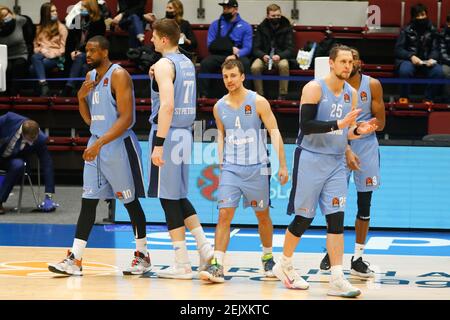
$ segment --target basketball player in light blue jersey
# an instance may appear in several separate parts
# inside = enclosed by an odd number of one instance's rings
[[[221,171],[218,193],[219,220],[216,227],[214,257],[205,271],[200,272],[200,278],[204,280],[219,283],[224,282],[224,257],[230,238],[230,225],[242,196],[244,200],[244,207],[253,207],[258,221],[258,227],[263,249],[262,264],[264,275],[268,277],[274,277],[272,270],[274,265],[272,250],[273,225],[269,214],[270,196],[270,190],[269,185],[271,176],[266,141],[266,131],[261,129],[262,123],[268,131],[279,158],[279,168],[278,175],[281,186],[285,184],[288,179],[283,141],[279,131],[276,119],[267,100],[253,91],[246,89],[243,84],[245,78],[243,64],[238,60],[228,60],[222,66],[222,71],[224,83],[229,93],[217,102],[214,108],[214,115],[218,130],[218,152]]]
[[[80,113],[85,123],[90,126],[91,135],[87,148],[83,154],[84,163],[82,204],[72,248],[65,259],[59,263],[49,265],[49,270],[56,273],[71,275],[82,275],[82,256],[88,240],[89,235],[95,222],[96,210],[99,199],[120,199],[129,213],[136,241],[136,250],[130,267],[122,272],[126,274],[143,274],[151,270],[150,256],[147,250],[146,222],[144,213],[138,198],[145,197],[141,160],[141,152],[137,138],[132,130],[135,120],[135,106],[133,84],[128,72],[116,64],[112,64],[108,57],[109,45],[107,39],[102,36],[95,36],[89,40],[86,46],[87,62],[93,70],[88,73],[84,82],[78,93]]]
[[[354,297],[360,295],[361,291],[353,286],[345,279],[342,267],[344,239],[343,240],[345,203],[347,192],[347,174],[345,164],[345,154],[348,144],[348,140],[359,139],[361,135],[373,133],[377,128],[375,119],[356,124],[356,119],[362,110],[357,108],[357,92],[345,80],[349,78],[353,65],[353,58],[350,48],[338,45],[332,48],[329,61],[331,72],[322,79],[310,81],[303,89],[300,104],[300,128],[294,158],[293,181],[287,213],[296,215],[286,231],[282,257],[274,267],[273,272],[283,283],[288,289],[307,289],[309,285],[295,270],[292,264],[292,260],[295,249],[302,235],[308,228],[316,214],[317,205],[320,205],[321,212],[326,216],[327,226],[327,249],[330,257],[331,271],[329,295],[347,297]]]
[[[358,139],[350,142],[351,149],[346,152],[348,175],[353,174],[357,192],[357,203],[358,209],[356,217],[355,226],[356,239],[355,246],[354,255],[351,260],[351,274],[364,278],[370,278],[374,276],[374,272],[369,268],[369,264],[362,259],[366,239],[369,227],[372,192],[378,188],[380,184],[380,168],[379,145],[375,132]],[[383,100],[383,90],[379,81],[366,75],[361,74],[361,62],[358,50],[352,48],[353,62],[353,69],[349,79],[347,81],[352,87],[358,91],[358,108],[363,109],[357,119],[357,122],[369,120],[374,117],[377,119],[377,131],[382,131],[385,126],[385,108]],[[329,263],[329,256],[326,255],[320,265],[321,270],[327,270],[330,268]]]
[[[159,198],[164,211],[169,232],[175,252],[175,263],[170,268],[158,271],[157,276],[162,278],[183,279],[193,279],[193,274],[185,240],[185,227],[187,227],[196,240],[200,258],[199,270],[203,270],[213,254],[211,245],[206,238],[195,209],[187,198],[189,181],[188,176],[189,166],[192,144],[192,129],[196,114],[196,92],[195,67],[189,58],[179,52],[178,43],[180,36],[180,30],[174,19],[160,19],[153,24],[153,35],[152,40],[156,51],[161,53],[163,57],[150,69],[151,85],[152,113],[150,118],[151,128],[149,139],[151,158],[149,162],[149,182],[148,196]]]

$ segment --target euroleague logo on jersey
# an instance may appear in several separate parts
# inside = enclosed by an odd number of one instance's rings
[[[103,85],[104,87],[108,86],[109,82],[109,78],[105,78],[103,82]]]
[[[368,98],[367,97],[367,93],[364,91],[362,91],[360,95],[361,101],[366,102]]]
[[[252,107],[250,105],[246,105],[244,109],[245,111],[245,115],[251,115],[252,113]]]
[[[214,171],[219,171],[219,165],[210,165],[205,168],[201,171],[200,175],[197,180],[197,186],[200,190],[201,195],[205,198],[210,201],[216,201],[217,197],[215,194],[217,190],[219,183],[219,174]]]

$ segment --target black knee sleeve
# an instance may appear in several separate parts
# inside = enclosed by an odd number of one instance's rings
[[[95,222],[96,214],[96,208],[98,204],[99,200],[97,199],[90,199],[82,198],[82,203],[80,213],[77,224],[76,229],[75,238],[87,241],[92,228]]]
[[[180,199],[180,203],[183,214],[183,218],[186,219],[191,216],[196,214],[195,208],[193,206],[190,201],[186,198],[182,199]]]
[[[307,218],[297,215],[296,215],[294,219],[288,227],[288,229],[293,235],[297,237],[301,237],[303,234],[308,228],[313,220],[313,218]]]
[[[146,221],[144,212],[140,203],[138,199],[136,198],[135,200],[129,203],[125,204],[124,205],[130,217],[131,222],[133,227],[133,231],[136,239],[141,239],[146,237]]]
[[[361,220],[366,221],[370,220],[370,211],[371,203],[372,191],[368,191],[370,192],[358,192],[357,195],[357,203],[358,207],[357,218]]]
[[[327,227],[327,233],[334,234],[343,234],[344,230],[344,213],[345,212],[342,211],[338,212],[326,215]]]
[[[179,200],[160,199],[161,205],[164,211],[166,219],[167,226],[169,231],[184,226],[184,218],[182,209]]]

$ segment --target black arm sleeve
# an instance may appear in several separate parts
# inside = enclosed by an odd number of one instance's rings
[[[301,117],[300,124],[300,128],[303,134],[307,135],[309,134],[326,133],[331,131],[338,130],[337,120],[331,121],[320,121],[315,119],[317,112],[317,104],[304,104],[300,106]]]

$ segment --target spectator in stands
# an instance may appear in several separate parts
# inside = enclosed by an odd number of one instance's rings
[[[184,10],[182,2],[179,0],[169,0],[166,6],[165,18],[171,19],[175,19],[180,28],[181,34],[179,44],[179,48],[186,53],[192,57],[193,54],[197,47],[197,42],[196,38],[189,21],[183,19]],[[144,19],[150,23],[152,23],[158,18],[152,13],[148,13],[144,15]]]
[[[80,20],[80,29],[75,28],[69,31],[69,38],[66,47],[70,53],[70,57],[73,62],[70,71],[69,77],[72,78],[84,77],[88,70],[88,66],[86,60],[85,46],[88,40],[93,37],[99,35],[105,36],[106,28],[104,18],[101,14],[100,6],[98,4],[97,0],[82,0],[80,12],[81,19]],[[63,89],[62,96],[75,96],[76,86],[76,80],[69,80],[66,84],[65,88]]]
[[[57,68],[63,71],[65,58],[64,57],[66,41],[68,32],[64,24],[58,21],[57,7],[50,2],[42,4],[40,12],[40,23],[37,28],[36,35],[34,42],[34,53],[31,58],[31,66],[30,70],[32,75],[36,76],[39,80],[40,96],[49,96],[49,88],[46,79],[46,70]]]
[[[10,9],[4,6],[0,6],[0,44],[6,45],[8,50],[8,64],[6,72],[7,88],[6,94],[15,96],[18,92],[18,88],[17,83],[12,80],[15,79],[25,78],[28,72],[28,56],[29,54],[26,41],[27,29],[27,19],[22,16],[14,14]],[[28,31],[29,33],[33,31]]]
[[[427,16],[427,7],[420,3],[411,7],[411,23],[402,29],[396,43],[395,49],[396,65],[400,78],[413,78],[417,73],[428,78],[437,79],[443,78],[442,66],[437,63],[439,59],[438,32]],[[425,92],[425,103],[432,103],[439,91],[439,85],[428,85]],[[401,97],[399,102],[406,103],[409,101],[410,85],[401,85]]]
[[[129,48],[135,48],[141,46],[144,42],[144,26],[143,15],[145,14],[146,0],[118,0],[119,8],[118,14],[114,17],[112,21],[112,25],[119,25],[120,28],[124,30],[128,30],[129,34]]]
[[[224,0],[220,4],[223,8],[223,13],[219,19],[212,22],[208,31],[207,44],[210,54],[201,61],[200,73],[217,73],[221,68],[222,63],[227,60],[234,59],[239,59],[243,63],[246,75],[250,72],[250,63],[249,56],[251,56],[253,32],[251,25],[243,20],[238,13],[238,2],[235,0]],[[201,97],[211,97],[209,87],[210,79],[200,79],[199,84],[199,92]]]
[[[450,79],[450,13],[446,19],[447,24],[442,31],[441,35],[440,44],[440,61],[442,65],[443,69],[444,76],[448,79]],[[450,84],[445,85],[445,92],[444,97],[446,97],[446,102],[450,102]]]
[[[3,203],[7,201],[9,195],[14,185],[24,173],[25,164],[33,153],[37,155],[44,173],[45,187],[45,197],[44,201],[39,207],[44,211],[54,211],[58,205],[52,200],[55,190],[53,166],[53,162],[46,145],[47,137],[39,128],[38,123],[34,121],[12,112],[9,112],[4,115],[0,116],[0,169],[7,171],[3,182],[0,187],[0,214],[4,214],[7,210],[3,207]]]
[[[289,63],[288,59],[294,57],[294,40],[293,29],[288,19],[282,15],[280,6],[272,4],[267,7],[267,16],[261,24],[257,28],[253,42],[253,54],[256,58],[251,67],[251,71],[253,75],[261,75],[264,70],[276,68],[280,76],[289,76]],[[279,84],[279,99],[285,99],[288,92],[288,80],[281,80]],[[259,95],[264,96],[263,85],[262,80],[254,80],[255,89]]]

